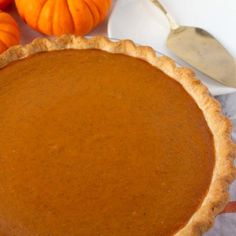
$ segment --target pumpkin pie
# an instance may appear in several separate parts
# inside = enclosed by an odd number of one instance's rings
[[[21,236],[68,236],[149,236],[153,235],[170,236],[199,236],[212,225],[214,217],[224,208],[228,198],[228,187],[234,176],[233,160],[235,153],[235,147],[230,136],[231,126],[228,120],[222,115],[220,105],[209,94],[207,89],[197,80],[189,69],[177,67],[173,61],[166,57],[157,57],[155,52],[149,47],[138,46],[128,40],[116,42],[100,37],[88,39],[72,36],[63,36],[52,41],[45,39],[37,39],[28,45],[13,47],[0,56],[0,166],[0,236]]]

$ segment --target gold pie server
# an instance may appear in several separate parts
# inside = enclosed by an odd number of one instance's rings
[[[172,51],[180,58],[191,65],[211,78],[219,82],[224,85],[231,87],[236,87],[236,65],[235,60],[233,57],[216,38],[206,31],[202,29],[197,27],[183,26],[178,25],[173,19],[163,6],[158,0],[151,0],[151,2],[161,10],[166,16],[170,24],[171,31],[168,37],[167,42],[167,47]]]

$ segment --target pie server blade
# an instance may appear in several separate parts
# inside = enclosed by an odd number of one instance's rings
[[[197,69],[205,74],[211,78],[227,86],[236,88],[236,65],[235,60],[233,57],[216,38],[206,31],[200,28],[194,27],[184,26],[180,26],[175,23],[172,18],[160,3],[158,0],[151,0],[158,8],[164,12],[170,22],[171,30],[167,40],[167,47],[172,51],[180,58]]]

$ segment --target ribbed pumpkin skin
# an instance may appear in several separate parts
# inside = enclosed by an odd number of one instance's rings
[[[0,0],[0,10],[4,10],[8,5],[14,1],[15,0]]]
[[[20,36],[20,34],[18,26],[15,20],[7,13],[0,11],[0,54],[8,48],[14,45],[19,44]]]
[[[106,16],[111,5],[111,0],[29,0],[16,0],[16,5],[19,13],[26,23],[36,30],[45,34],[50,35],[55,35],[57,36],[65,34],[69,34],[84,35],[90,31],[102,21],[103,21]]]

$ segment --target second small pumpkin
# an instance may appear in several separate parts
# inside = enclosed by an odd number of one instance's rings
[[[69,34],[84,35],[90,31],[102,21],[103,21],[107,14],[111,4],[111,0],[36,0],[32,1],[24,0],[16,0],[16,5],[19,13],[26,23],[36,30],[49,35],[56,35]]]
[[[18,26],[16,22],[12,17],[12,16],[5,12],[1,11],[0,12],[0,53],[1,53],[10,47],[14,45],[19,44],[20,38],[20,34]]]

